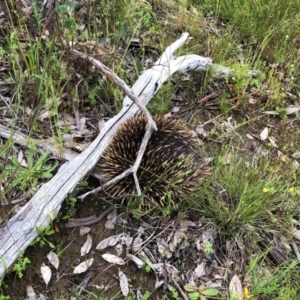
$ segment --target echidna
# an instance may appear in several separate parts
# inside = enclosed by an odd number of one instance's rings
[[[184,195],[194,191],[200,179],[208,175],[208,168],[197,152],[198,144],[197,138],[192,135],[190,130],[186,126],[175,120],[166,119],[161,117],[154,117],[158,130],[152,134],[143,157],[138,173],[138,179],[143,195],[143,205],[150,207],[156,206],[160,207],[164,207],[166,202],[174,204]],[[145,116],[135,116],[124,122],[117,130],[110,144],[106,150],[99,163],[101,169],[104,175],[104,182],[107,182],[123,172],[133,165],[136,159],[145,131],[147,120]],[[137,194],[133,177],[134,176],[130,175],[118,183],[105,190],[113,196],[124,197],[122,203],[128,195]]]

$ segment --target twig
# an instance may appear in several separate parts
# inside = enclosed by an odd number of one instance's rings
[[[146,131],[143,139],[134,165],[127,170],[120,175],[122,176],[117,176],[118,180],[116,182],[112,181],[104,186],[105,187],[109,186],[115,183],[132,174],[134,178],[135,183],[138,196],[142,193],[137,176],[137,172],[141,163],[145,150],[153,132],[157,130],[156,124],[146,107],[123,80],[120,78],[111,70],[99,61],[94,58],[76,50],[73,50],[74,54],[79,57],[87,59],[96,67],[100,69],[103,73],[114,81],[116,85],[122,89],[125,93],[141,110],[147,118]],[[94,190],[79,197],[80,199],[84,199],[88,194],[93,193],[93,194],[103,189],[101,186]]]
[[[111,212],[114,208],[115,207],[111,206],[99,215],[98,217],[94,216],[89,217],[85,218],[69,219],[68,222],[65,226],[65,227],[70,228],[85,226],[91,225],[96,223],[102,220],[107,214]]]
[[[213,99],[217,97],[218,97],[218,93],[214,92],[213,93],[206,96],[199,100],[197,103],[202,104],[206,102],[211,99]]]
[[[188,296],[186,294],[181,288],[175,279],[173,275],[173,273],[166,265],[166,270],[170,276],[172,280],[176,286],[182,296],[185,300],[189,300]]]
[[[5,127],[6,126],[0,125],[0,136],[5,138],[7,139],[11,139],[12,141],[13,142],[26,147],[33,144],[40,148],[42,153],[48,151],[52,153],[54,157],[60,160],[71,160],[79,154],[69,149],[65,149],[61,151],[56,147],[55,147],[49,143],[47,143],[47,140],[43,141],[32,138],[20,132],[20,131]]]
[[[211,99],[217,98],[218,97],[218,93],[214,92],[213,93],[204,97],[198,101],[197,100],[197,105],[195,107],[194,111],[191,115],[188,122],[189,123],[193,120],[194,116],[196,113],[198,108],[204,104],[206,102]]]

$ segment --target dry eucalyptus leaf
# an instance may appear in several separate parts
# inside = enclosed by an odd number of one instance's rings
[[[28,166],[24,158],[24,155],[22,150],[20,150],[18,154],[18,162],[19,162],[21,166],[25,167],[29,167]]]
[[[50,116],[48,115],[51,115],[49,111],[45,109],[46,110],[44,110],[39,114],[38,119],[38,120],[42,121],[47,118]]]
[[[291,155],[292,157],[297,159],[300,158],[300,151],[299,151],[295,152],[295,153]]]
[[[181,109],[179,106],[174,106],[172,110],[171,109],[172,113],[179,113]]]
[[[249,98],[248,102],[250,103],[248,104],[255,104],[257,101],[253,98]]]
[[[105,122],[102,118],[100,121],[99,119],[98,126],[99,132],[101,132],[101,131],[105,125]]]
[[[69,114],[65,112],[63,114],[64,125],[72,125],[76,122],[74,122],[74,118]]]
[[[138,251],[141,247],[143,241],[141,237],[141,234],[138,234],[136,238],[134,239],[133,244],[133,248],[134,252]]]
[[[87,143],[81,143],[79,144],[79,143],[77,144],[72,146],[73,149],[79,151],[77,152],[82,152],[91,144]]]
[[[85,235],[91,231],[91,228],[89,227],[81,227],[80,230],[79,235],[80,233],[80,237],[81,236]]]
[[[31,285],[27,285],[26,289],[27,299],[30,300],[36,300],[37,298],[37,297],[32,286]]]
[[[268,138],[270,142],[273,147],[278,148],[278,146],[275,141],[275,138],[273,137],[268,137]]]
[[[83,117],[79,120],[79,123],[77,125],[78,131],[80,131],[80,132],[84,130],[85,128],[86,123],[86,119],[87,118]]]
[[[113,229],[115,228],[115,224],[114,224],[116,216],[116,212],[115,209],[107,215],[107,222],[105,224],[105,228],[109,229]]]
[[[129,286],[127,277],[123,272],[119,270],[119,276],[120,286],[122,293],[124,297],[127,297],[129,293]]]
[[[175,253],[177,249],[177,245],[174,245],[173,241],[171,242],[169,242],[168,245],[169,249],[171,253]]]
[[[105,239],[100,242],[99,243],[96,247],[97,250],[102,250],[107,248],[108,247],[112,247],[116,245],[120,240],[123,235],[124,234],[118,234],[120,235],[115,235]]]
[[[156,290],[157,289],[163,285],[164,284],[164,280],[160,280],[160,282],[157,277],[156,280],[156,281],[154,289]]]
[[[293,236],[296,240],[300,241],[300,230],[294,230],[293,232]]]
[[[246,137],[249,139],[254,140],[254,137],[250,134],[246,134]]]
[[[105,224],[105,228],[110,229],[114,229],[115,227],[115,226],[112,221],[112,219],[108,219]]]
[[[50,251],[47,255],[47,257],[52,266],[57,270],[59,266],[59,259],[56,253],[55,253],[51,251],[51,253]]]
[[[124,265],[125,263],[125,261],[121,258],[117,256],[112,254],[106,253],[107,254],[103,254],[102,257],[105,260],[110,263],[118,265]]]
[[[202,277],[206,275],[205,268],[205,264],[203,261],[201,264],[197,265],[197,266],[194,271],[196,276],[196,278],[198,278]]]
[[[152,267],[152,269],[156,271],[161,276],[163,275],[165,271],[165,267],[167,267],[170,272],[174,274],[179,274],[179,271],[172,265],[168,263],[157,263],[155,264],[151,264],[151,265],[149,264],[150,267]]]
[[[131,245],[133,241],[133,237],[132,237],[129,235],[125,236],[123,236],[122,239],[122,243],[124,246],[125,244],[128,249]]]
[[[145,232],[145,228],[143,227],[144,226],[147,227],[151,226],[150,225],[150,224],[143,222],[143,224],[144,225],[139,227],[137,232],[140,234],[144,234]]]
[[[79,274],[84,272],[88,270],[89,268],[93,263],[94,262],[94,258],[90,258],[92,259],[89,259],[81,263],[75,267],[73,273],[75,274]]]
[[[275,115],[279,115],[279,112],[275,111],[266,111],[262,113],[265,113],[263,114]]]
[[[280,157],[281,161],[286,162],[288,159],[288,157],[280,151],[278,150],[277,149],[277,154],[279,159]]]
[[[196,133],[201,136],[206,137],[208,136],[208,133],[207,132],[202,125],[197,125],[196,129]]]
[[[138,254],[139,256],[143,261],[144,262],[151,267],[152,270],[155,270],[152,263],[150,259],[147,255],[143,250],[139,251]]]
[[[186,284],[184,287],[184,290],[188,292],[194,292],[198,291],[198,288],[194,285],[190,284]]]
[[[52,274],[50,267],[49,267],[44,264],[43,264],[40,269],[43,279],[46,285],[47,286],[51,278]]]
[[[298,161],[297,160],[293,160],[292,163],[293,169],[296,170],[298,169],[300,165]]]
[[[120,243],[116,245],[115,248],[116,253],[119,258],[122,254],[124,249],[124,248],[122,244]]]
[[[243,290],[241,282],[238,276],[236,275],[235,274],[230,282],[229,286],[229,290],[231,298],[239,300],[242,300],[243,298]]]
[[[223,155],[222,159],[222,163],[223,165],[227,165],[231,163],[233,157],[232,153],[228,152],[227,152]]]
[[[183,240],[187,240],[188,239],[186,234],[181,230],[180,229],[176,231],[173,238],[173,243],[176,248],[178,244],[179,245],[181,244]]]
[[[267,139],[268,137],[269,132],[268,127],[265,127],[261,133],[260,134],[261,141],[262,139],[263,141]]]
[[[143,268],[145,264],[141,259],[136,256],[129,254],[127,254],[127,258],[135,263],[136,265],[139,269]]]
[[[181,219],[180,226],[180,227],[186,229],[184,228],[192,227],[196,227],[196,223],[193,222],[189,220],[185,219],[183,219],[182,221]]]
[[[87,238],[87,239],[83,246],[81,248],[81,256],[83,256],[89,253],[90,250],[92,246],[92,238],[88,233]]]
[[[296,112],[300,111],[300,108],[298,107],[287,107],[286,110],[286,114],[288,115],[298,113]]]
[[[75,114],[75,121],[77,128],[78,131],[79,129],[80,117],[79,112],[77,109],[74,114]]]
[[[27,107],[25,109],[27,115],[32,115],[32,109],[31,109]],[[9,100],[8,102],[10,102]],[[1,89],[1,91],[2,91],[2,90]]]
[[[157,237],[156,242],[157,240],[158,250],[162,257],[171,258],[172,256],[172,254],[169,249],[168,245],[164,239],[158,238]]]

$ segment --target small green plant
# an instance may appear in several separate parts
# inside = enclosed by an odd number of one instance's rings
[[[48,225],[44,230],[38,227],[36,227],[36,230],[38,234],[38,237],[31,243],[31,247],[32,246],[39,243],[40,247],[42,247],[46,244],[47,244],[53,249],[56,247],[49,241],[48,241],[46,237],[54,234],[55,232],[51,225]]]
[[[4,284],[3,280],[1,278],[0,281],[0,300],[6,300],[10,299],[10,296],[7,296],[3,294],[2,287]]]
[[[71,198],[69,203],[71,207],[75,207],[75,206],[77,202],[77,198],[73,197]]]
[[[199,299],[202,300],[206,300],[208,296],[208,298],[218,296],[219,292],[217,289],[211,288],[206,288],[204,284],[202,284],[198,287],[190,285],[185,285],[184,288],[188,293],[189,299],[191,300],[195,300]]]
[[[26,269],[27,264],[31,263],[28,257],[24,257],[22,252],[20,252],[18,256],[18,257],[17,261],[13,267],[13,271],[21,278],[23,277],[23,273]]]
[[[8,180],[10,183],[9,188],[17,186],[22,190],[28,189],[28,186],[33,187],[37,186],[41,178],[48,179],[54,176],[52,173],[58,165],[58,162],[52,165],[46,163],[49,159],[49,152],[43,153],[36,161],[34,157],[37,149],[32,148],[28,153],[26,160],[27,166],[25,167],[22,166],[16,157],[12,157],[11,162],[9,163],[0,163],[0,167],[3,171],[2,175],[4,180]]]
[[[145,267],[144,268],[147,273],[151,272],[152,269],[151,268],[149,265],[145,265]]]
[[[171,292],[172,296],[172,298],[177,299],[178,299],[179,295],[177,290],[173,289]]]
[[[144,297],[141,299],[145,300],[149,299],[151,293],[149,291],[145,291],[145,292],[142,297]]]
[[[66,220],[73,216],[76,212],[76,208],[75,207],[77,203],[77,198],[73,197],[71,199],[70,197],[68,204],[69,204],[68,209],[66,213],[62,218],[64,220]]]
[[[213,254],[214,252],[212,243],[208,241],[204,242],[204,252],[207,254]]]

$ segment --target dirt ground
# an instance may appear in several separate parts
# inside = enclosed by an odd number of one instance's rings
[[[53,276],[47,289],[41,277],[38,266],[42,266],[43,263],[49,264],[47,258],[47,254],[52,250],[47,244],[42,247],[38,245],[29,247],[25,254],[31,262],[27,267],[21,279],[13,273],[8,274],[5,279],[6,291],[11,298],[9,299],[25,299],[27,294],[26,289],[28,285],[31,285],[37,295],[41,293],[48,299],[70,299],[69,297],[78,295],[79,299],[94,299],[89,293],[93,293],[98,296],[102,295],[108,299],[113,299],[120,291],[118,279],[118,269],[123,270],[131,280],[131,284],[140,288],[142,293],[147,290],[153,290],[155,279],[153,275],[137,269],[131,262],[125,266],[117,267],[105,261],[101,256],[101,252],[95,249],[95,245],[104,239],[113,235],[123,232],[123,228],[118,227],[115,229],[105,229],[105,219],[91,227],[90,234],[93,240],[93,245],[91,253],[86,257],[80,257],[80,249],[86,240],[86,236],[79,236],[79,229],[74,229],[60,228],[58,232],[53,236],[49,236],[48,240],[61,250],[60,263],[59,271],[57,273],[53,267]],[[78,215],[82,218],[101,211],[96,200],[88,199],[88,206],[86,202],[79,203],[78,210]],[[91,257],[95,259],[94,263],[87,273],[77,275],[73,274],[73,267],[86,259]],[[89,276],[91,276],[84,291],[80,292],[80,284]],[[108,252],[115,253],[112,247]]]
[[[52,266],[52,278],[47,288],[39,270],[43,264],[50,265],[47,258],[47,254],[52,250],[47,244],[42,247],[35,245],[28,248],[24,255],[30,259],[31,263],[27,266],[21,279],[13,272],[7,274],[4,282],[6,287],[4,291],[12,299],[26,299],[27,295],[27,286],[32,286],[36,295],[42,294],[45,298],[40,299],[104,299],[122,299],[118,274],[119,269],[125,273],[129,280],[133,295],[141,294],[139,295],[147,295],[148,299],[160,299],[164,294],[162,288],[154,290],[156,279],[152,271],[144,269],[138,269],[134,263],[129,261],[126,265],[122,266],[113,265],[104,260],[101,256],[104,253],[117,254],[113,246],[102,251],[96,250],[95,247],[100,241],[117,234],[124,232],[132,235],[132,227],[138,228],[140,222],[132,221],[135,223],[130,224],[129,230],[118,225],[115,229],[105,229],[106,218],[101,221],[91,226],[90,234],[93,241],[91,252],[86,256],[80,258],[80,249],[86,240],[86,235],[80,236],[78,228],[74,229],[63,228],[61,223],[56,226],[58,232],[48,237],[48,241],[56,246],[55,252],[61,251],[59,257],[60,265],[57,272]],[[186,249],[184,255],[180,255],[173,263],[181,266],[181,272],[184,273],[191,269],[195,268],[195,260],[200,254],[192,247]],[[98,199],[90,199],[78,204],[77,217],[86,217],[92,214],[100,214],[103,209]],[[77,275],[73,273],[74,266],[91,257],[94,257],[94,262],[87,272]],[[121,258],[126,258],[125,247]],[[135,296],[131,299],[137,299]]]

